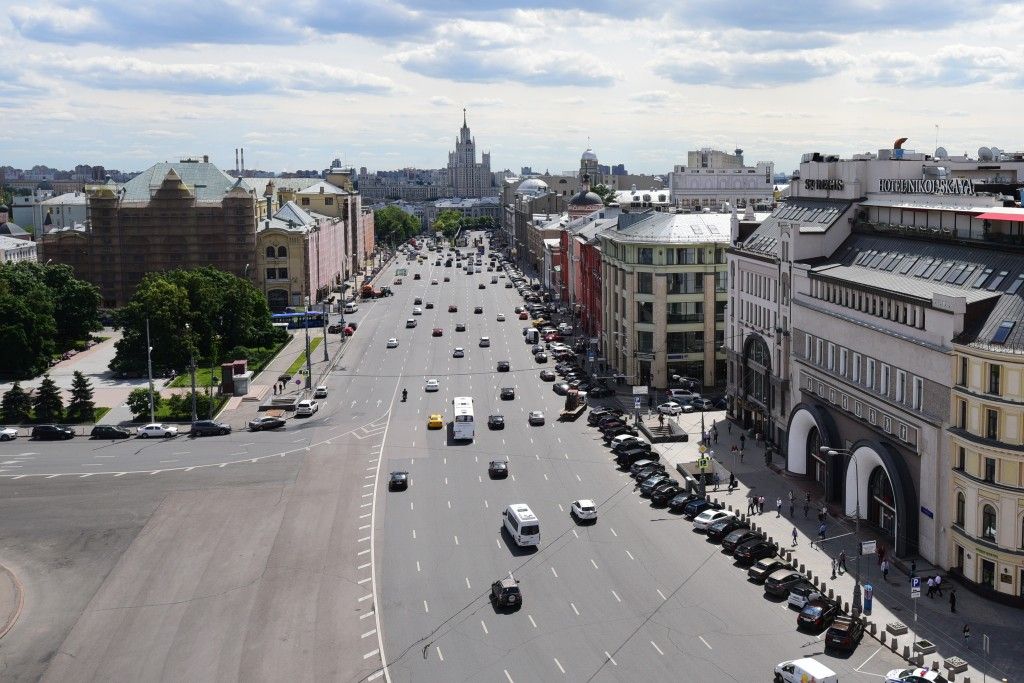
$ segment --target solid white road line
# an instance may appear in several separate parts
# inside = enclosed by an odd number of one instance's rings
[[[597,564],[596,563],[592,558],[590,561],[595,570],[599,569]]]
[[[579,535],[576,529],[572,529],[572,531],[574,535],[577,539],[579,539]]]
[[[558,504],[558,509],[559,507],[560,512],[564,512],[564,509],[562,505],[560,504]]]
[[[423,602],[425,613],[429,613],[429,606],[427,601],[425,599]]]
[[[454,535],[454,539],[455,545],[459,545],[459,540],[457,535]]]
[[[380,649],[375,649],[363,655],[363,660],[368,659],[380,653]]]
[[[712,647],[702,636],[698,636],[702,643],[704,643],[706,647],[710,650]]]
[[[617,533],[615,532],[614,528],[610,527],[609,528],[609,529],[613,536],[617,537]]]
[[[552,573],[555,578],[558,578],[558,575],[554,567],[552,567],[554,566],[550,567]]]
[[[359,598],[358,597],[358,602],[363,602],[367,600],[369,600],[373,598],[373,594],[368,594]]]
[[[436,649],[439,659],[442,663],[444,660],[443,655],[438,645]]]
[[[468,577],[465,577],[465,581],[467,588],[467,589],[471,589],[471,586],[470,581]]]
[[[666,596],[663,593],[660,589],[657,589],[657,592],[659,596],[660,596],[662,600],[667,600]],[[788,605],[787,608],[788,610]]]
[[[414,528],[412,531],[412,535],[413,539],[416,539],[416,532]]]
[[[358,583],[356,584],[361,585],[370,581],[372,577],[367,577],[362,579],[356,582]]]
[[[622,601],[621,599],[616,592],[617,591],[611,590],[611,592],[613,596],[617,601],[621,603]]]
[[[533,628],[537,628],[537,625],[532,615],[528,615],[528,618]]]
[[[480,623],[483,630],[485,634],[489,634],[489,632],[485,623],[482,619]]]
[[[359,616],[359,620],[365,619],[371,617],[375,615],[375,611],[372,610],[368,612]]]
[[[580,613],[574,603],[570,602],[570,606],[577,616],[580,616]]]
[[[578,481],[581,482],[582,480],[579,474],[577,474],[575,475]]]
[[[548,481],[549,479],[549,477],[547,473],[544,473],[543,476],[545,481]]]
[[[361,638],[366,638],[377,633],[376,629],[373,629],[361,635]]]
[[[664,655],[664,653],[653,640],[648,642],[650,642],[650,643],[653,647],[660,655]]]
[[[503,671],[508,682],[509,683],[514,683],[512,678],[507,670],[503,670]]]
[[[556,665],[563,675],[567,672],[566,671],[557,658],[553,658]]]
[[[417,559],[416,564],[417,572],[421,572],[421,566],[419,561]]]

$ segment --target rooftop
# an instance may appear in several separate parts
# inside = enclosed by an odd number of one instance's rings
[[[727,243],[730,239],[731,225],[731,214],[676,213],[649,211],[642,214],[625,213],[619,216],[618,227],[603,230],[600,236],[615,242],[665,244]]]
[[[211,163],[195,162],[161,162],[150,167],[122,186],[123,195],[121,199],[125,202],[149,202],[156,190],[160,188],[169,171],[173,170],[193,193],[197,201],[220,201],[232,188],[236,181]]]

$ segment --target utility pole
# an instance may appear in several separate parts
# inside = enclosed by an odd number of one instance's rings
[[[306,387],[308,390],[311,386],[311,368],[310,345],[309,325],[308,327],[309,318],[308,303],[303,318],[304,323],[305,339],[306,371]]]
[[[196,386],[196,372],[195,355],[193,343],[193,337],[190,325],[186,323],[186,330],[188,330],[188,340],[190,356],[190,363],[189,367],[191,380],[191,418],[193,422],[197,421]]]
[[[324,361],[329,362],[327,331],[328,319],[328,305],[326,301],[322,302],[323,316],[322,325],[323,335],[323,339]]]
[[[151,355],[153,348],[151,344],[149,319],[147,316],[146,321],[147,351],[147,358],[149,389],[149,403],[150,423],[155,422],[154,390],[154,386]]]

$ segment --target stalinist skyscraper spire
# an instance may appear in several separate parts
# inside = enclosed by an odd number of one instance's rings
[[[455,197],[464,198],[473,198],[496,195],[497,194],[490,168],[490,153],[483,153],[481,163],[476,163],[476,147],[467,122],[467,110],[463,107],[463,124],[456,140],[454,152],[450,152],[448,164],[449,182]]]

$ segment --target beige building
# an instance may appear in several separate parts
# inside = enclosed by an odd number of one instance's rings
[[[603,318],[601,344],[602,354],[610,365],[631,384],[667,388],[683,377],[695,379],[708,387],[724,382],[726,377],[725,355],[722,346],[727,295],[725,250],[730,236],[729,216],[656,212],[650,210],[638,213],[622,213],[616,227],[599,232],[602,257],[602,300]]]

